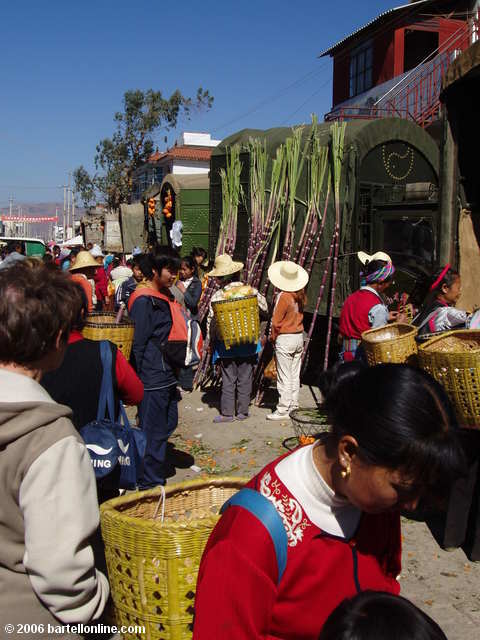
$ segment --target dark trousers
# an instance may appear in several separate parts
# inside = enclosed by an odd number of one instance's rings
[[[248,414],[252,388],[254,365],[256,361],[256,356],[244,358],[224,358],[220,359],[220,363],[222,375],[221,408],[221,414],[225,416],[233,416],[236,414]]]
[[[195,365],[190,367],[185,367],[180,369],[178,375],[178,381],[181,388],[186,391],[193,391],[193,384],[194,378],[197,368]]]
[[[467,456],[467,467],[465,477],[457,481],[452,488],[449,499],[447,511],[441,519],[436,519],[432,522],[426,521],[437,533],[437,537],[441,546],[445,548],[453,548],[462,547],[470,560],[480,561],[480,431],[461,429],[460,434],[463,446]]]
[[[168,439],[178,425],[178,403],[176,385],[152,391],[145,391],[144,398],[139,408],[140,425],[146,434],[147,439],[146,446],[146,451],[139,479],[139,487],[143,489],[152,488],[159,485],[164,485],[167,474],[167,467],[166,460]]]

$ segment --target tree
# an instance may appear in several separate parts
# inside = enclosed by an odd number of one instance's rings
[[[214,99],[207,90],[199,88],[194,98],[184,97],[178,89],[167,99],[163,97],[161,91],[145,90],[126,91],[123,100],[123,111],[115,113],[116,129],[112,137],[101,140],[96,148],[95,163],[96,173],[92,175],[81,165],[74,172],[75,188],[86,208],[91,207],[100,196],[112,210],[118,210],[121,203],[130,201],[132,192],[134,171],[147,161],[154,151],[153,135],[162,129],[168,131],[175,128],[181,115],[188,119],[193,112],[204,109],[210,109]]]

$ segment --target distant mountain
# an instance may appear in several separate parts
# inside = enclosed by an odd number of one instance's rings
[[[14,216],[22,215],[28,217],[50,217],[55,216],[58,210],[58,226],[63,226],[63,201],[60,202],[28,203],[15,202],[13,208],[12,212]],[[31,237],[38,237],[47,240],[53,239],[53,223],[28,223],[28,235]],[[75,212],[75,220],[80,221],[84,214],[84,209],[76,207]],[[2,215],[8,215],[10,209],[3,207],[1,211]]]

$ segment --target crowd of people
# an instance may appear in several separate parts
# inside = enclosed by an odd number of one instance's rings
[[[106,255],[98,245],[68,250],[53,245],[41,261],[25,257],[23,244],[12,240],[0,266],[0,610],[9,611],[11,624],[85,623],[99,619],[110,594],[99,529],[98,504],[119,494],[118,467],[104,478],[96,478],[80,430],[97,419],[104,369],[101,343],[85,339],[81,333],[89,314],[96,310],[128,314],[135,324],[131,362],[110,342],[115,408],[120,413],[120,401],[138,407],[138,425],[146,437],[146,448],[136,481],[139,491],[163,485],[174,472],[168,458],[168,439],[178,425],[179,382],[185,391],[192,391],[197,360],[191,357],[191,337],[197,329],[205,337],[222,382],[217,424],[248,420],[254,371],[264,340],[227,348],[217,329],[212,304],[231,289],[242,285],[243,264],[226,255],[216,256],[212,267],[203,248],[183,257],[166,245],[147,253],[135,248],[132,256]],[[282,550],[261,511],[237,504],[226,509],[209,539],[199,570],[193,636],[196,640],[215,638],[306,638],[311,639],[416,638],[440,640],[446,637],[432,620],[398,595],[401,564],[400,512],[444,501],[465,473],[467,461],[453,410],[443,388],[424,372],[404,365],[364,366],[360,341],[362,331],[402,318],[402,312],[390,312],[383,294],[391,287],[395,268],[387,253],[362,254],[362,287],[346,300],[340,318],[340,361],[319,380],[331,432],[266,465],[247,485],[279,515],[285,545],[281,572],[278,555]],[[255,289],[260,316],[271,326],[266,337],[274,346],[279,400],[268,420],[284,420],[298,407],[308,272],[289,260],[272,263],[267,274],[276,294],[271,303]],[[448,264],[433,277],[429,294],[414,323],[431,332],[474,323],[477,316],[453,309],[461,288],[458,274]],[[198,326],[199,305],[208,278],[217,282],[204,327]]]

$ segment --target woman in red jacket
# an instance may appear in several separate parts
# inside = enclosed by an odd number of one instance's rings
[[[250,481],[249,487],[266,497],[281,517],[287,536],[286,566],[280,580],[275,548],[267,528],[260,519],[241,506],[232,506],[226,510],[211,535],[201,562],[196,593],[194,640],[233,638],[237,640],[317,640],[325,620],[343,599],[365,590],[383,591],[398,594],[401,550],[400,510],[414,510],[421,498],[446,496],[452,483],[461,473],[465,458],[454,431],[455,417],[443,389],[424,372],[402,365],[382,365],[364,370],[341,381],[326,400],[332,430],[326,437],[272,462]]]
[[[357,255],[364,266],[361,275],[361,287],[346,299],[342,308],[339,321],[339,336],[341,340],[341,347],[340,360],[346,363],[355,359],[357,350],[360,344],[362,333],[370,329],[384,326],[390,321],[398,319],[398,313],[388,311],[383,295],[391,286],[395,269],[389,255],[382,252],[378,252],[372,256],[360,251]]]

